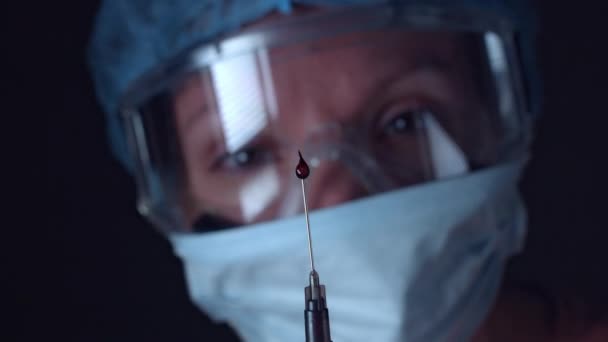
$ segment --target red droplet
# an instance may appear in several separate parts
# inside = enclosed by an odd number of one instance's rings
[[[310,170],[307,164],[304,160],[299,150],[298,153],[300,158],[295,170],[296,176],[301,179],[303,179],[307,178],[310,172]]]

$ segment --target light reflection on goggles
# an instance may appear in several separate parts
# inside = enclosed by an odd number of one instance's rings
[[[519,122],[518,92],[512,77],[513,70],[501,36],[487,31],[406,28],[393,26],[367,31],[343,31],[289,45],[262,46],[183,72],[157,91],[127,110],[132,144],[139,160],[140,209],[166,229],[197,226],[205,230],[282,218],[302,212],[298,183],[293,173],[299,148],[314,168],[308,182],[309,208],[323,208],[386,191],[467,173],[511,158],[522,145],[524,125]]]

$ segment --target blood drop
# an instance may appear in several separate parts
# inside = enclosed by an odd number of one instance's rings
[[[295,170],[295,173],[298,178],[303,179],[307,178],[310,172],[309,166],[307,164],[304,160],[299,150],[298,153],[300,158]]]

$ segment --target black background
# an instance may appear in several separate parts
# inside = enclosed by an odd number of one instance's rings
[[[223,328],[211,327],[208,319],[189,302],[179,260],[173,256],[169,243],[135,213],[134,182],[110,155],[106,142],[103,115],[95,100],[85,63],[84,50],[98,3],[94,1],[77,1],[54,17],[54,24],[45,32],[53,48],[48,52],[58,59],[51,67],[61,75],[54,84],[58,109],[48,118],[47,172],[50,204],[46,231],[52,233],[33,238],[51,238],[53,264],[48,266],[37,265],[45,278],[37,277],[17,295],[20,341],[36,336],[54,340],[56,335],[63,341],[216,341],[227,332]],[[606,123],[608,93],[606,21],[601,3],[540,1],[539,5],[541,20],[540,54],[545,96],[544,107],[532,153],[533,159],[526,171],[522,186],[530,217],[530,234],[525,253],[516,263],[518,271],[562,291],[579,295],[590,303],[598,315],[608,312],[608,237],[606,187]]]

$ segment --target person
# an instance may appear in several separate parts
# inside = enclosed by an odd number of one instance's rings
[[[315,265],[327,290],[333,341],[598,341],[607,334],[588,335],[576,329],[553,298],[513,285],[503,276],[506,262],[521,250],[526,234],[525,210],[516,186],[526,162],[540,103],[534,51],[535,16],[527,1],[286,1],[158,1],[102,2],[91,40],[89,58],[98,97],[106,113],[112,152],[135,178],[138,188],[138,210],[172,242],[176,254],[182,259],[191,299],[214,320],[228,323],[244,341],[288,341],[304,339],[303,290],[309,273],[302,191],[294,172],[300,150],[313,169],[304,184],[314,242]]]

